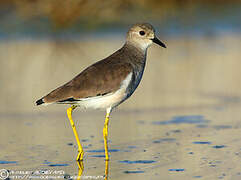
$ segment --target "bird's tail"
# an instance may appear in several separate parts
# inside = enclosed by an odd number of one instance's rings
[[[45,103],[43,100],[43,98],[38,100],[37,99],[36,104],[37,106]]]

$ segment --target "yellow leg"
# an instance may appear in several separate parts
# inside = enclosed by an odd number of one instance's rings
[[[68,118],[71,124],[77,143],[78,147],[78,154],[76,160],[78,161],[82,161],[83,159],[83,152],[84,154],[83,150],[82,146],[81,146],[77,131],[76,132],[76,128],[74,122],[72,118],[72,111],[78,106],[72,105],[71,107],[67,109],[67,112]]]
[[[111,112],[111,108],[108,108],[106,112],[105,123],[104,122],[103,135],[104,139],[105,153],[105,160],[107,161],[109,160],[108,149],[108,144],[107,140],[108,142],[107,138],[108,134],[108,129],[109,117]]]

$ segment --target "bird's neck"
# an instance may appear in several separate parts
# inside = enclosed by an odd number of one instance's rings
[[[141,63],[141,64],[145,63],[146,60],[147,48],[145,49],[143,49],[137,46],[131,42],[129,42],[127,41],[122,48],[126,55],[127,53],[131,61],[135,62],[133,63],[139,63],[137,64]]]

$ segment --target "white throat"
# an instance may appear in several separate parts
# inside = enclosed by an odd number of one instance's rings
[[[128,42],[130,43],[134,46],[142,50],[142,51],[146,53],[146,52],[148,48],[152,43],[151,41],[132,41],[134,40]]]

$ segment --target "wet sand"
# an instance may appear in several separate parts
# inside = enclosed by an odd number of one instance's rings
[[[240,162],[241,158],[241,110],[240,55],[241,36],[237,35],[200,38],[184,37],[164,39],[168,46],[166,50],[156,46],[149,48],[147,65],[143,80],[134,95],[111,114],[109,133],[110,160],[109,165],[109,179],[141,179],[161,179],[165,180],[174,179],[186,180],[191,179],[220,179],[237,180],[241,178]],[[66,106],[58,105],[38,107],[34,107],[34,101],[49,91],[69,80],[84,68],[98,59],[105,57],[121,46],[122,42],[118,39],[105,41],[101,39],[76,42],[56,42],[41,40],[28,40],[8,41],[0,43],[0,78],[1,82],[0,125],[0,169],[30,171],[43,170],[57,170],[69,175],[78,175],[78,167],[75,160],[77,153],[77,148],[74,138],[66,113]],[[104,175],[105,167],[102,132],[104,121],[105,111],[82,110],[78,109],[74,112],[73,117],[77,125],[77,129],[85,151],[83,178],[89,176],[95,177]]]

